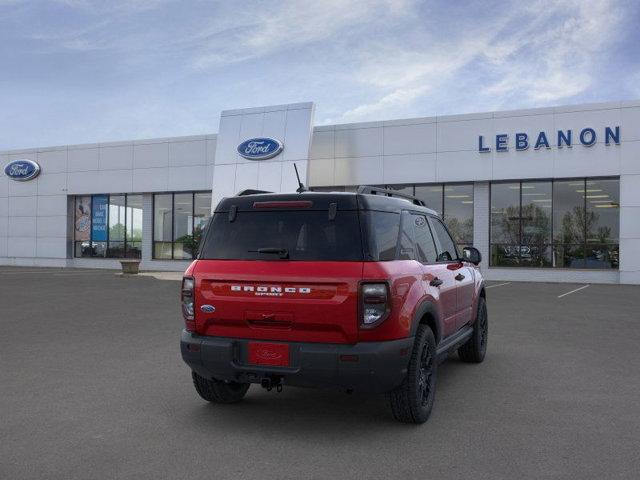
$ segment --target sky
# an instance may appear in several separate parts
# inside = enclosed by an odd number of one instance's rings
[[[316,102],[315,124],[330,124],[634,99],[640,99],[640,2],[636,0],[497,1],[331,0],[226,1],[122,0],[60,0],[34,1],[0,0],[0,150],[45,146],[212,133],[217,132],[220,112],[226,109],[310,101]]]

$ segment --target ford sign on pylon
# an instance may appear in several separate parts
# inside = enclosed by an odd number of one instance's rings
[[[241,143],[237,148],[238,153],[243,157],[250,160],[265,160],[277,156],[283,149],[283,144],[278,140],[270,138],[252,138]]]
[[[37,177],[40,172],[40,168],[39,164],[31,160],[25,159],[15,160],[6,165],[4,171],[7,176],[13,180],[20,181],[27,181]]]

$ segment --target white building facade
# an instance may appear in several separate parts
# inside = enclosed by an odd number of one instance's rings
[[[217,200],[247,188],[275,191],[293,191],[298,187],[293,165],[297,166],[304,183],[317,190],[349,190],[360,184],[384,186],[420,197],[441,214],[460,245],[473,244],[483,253],[482,269],[488,279],[640,284],[640,100],[610,103],[335,125],[314,126],[314,104],[305,103],[227,111],[221,114],[218,134],[32,149],[0,152],[0,265],[117,268],[120,257],[142,258],[141,268],[149,270],[184,270],[195,252],[203,226]]]

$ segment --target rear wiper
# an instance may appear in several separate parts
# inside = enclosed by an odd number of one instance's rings
[[[256,250],[248,250],[252,253],[271,254],[275,254],[279,255],[279,258],[284,259],[289,259],[289,254],[288,250],[284,248],[270,247],[266,247],[264,248],[260,248]]]

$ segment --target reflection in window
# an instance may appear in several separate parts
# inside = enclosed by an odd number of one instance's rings
[[[418,186],[415,186],[415,196],[424,201],[427,207],[436,211],[438,215],[442,215],[443,209],[443,185],[430,185]]]
[[[126,256],[130,258],[140,258],[142,249],[142,235],[143,225],[142,221],[143,211],[143,202],[142,195],[127,195],[126,212],[127,224],[126,233],[127,243]]]
[[[456,247],[452,239],[446,231],[442,222],[431,217],[430,219],[430,223],[434,237],[438,239],[438,255],[436,261],[439,262],[446,262],[458,259],[459,257]]]
[[[172,259],[172,217],[173,205],[172,207],[173,198],[172,194],[154,194],[154,228],[153,257],[157,259]]]
[[[126,214],[125,211],[125,195],[111,195],[109,199],[108,228],[109,228],[108,239],[108,245],[107,256],[116,258],[119,257],[124,257],[125,231]]]
[[[517,265],[522,266],[572,268],[618,268],[619,218],[619,179],[579,179],[577,180],[516,182],[510,183],[492,183],[491,188],[491,266]]]
[[[552,205],[552,182],[522,182],[521,187],[521,219],[520,264],[524,266],[547,267],[551,265]]]
[[[154,194],[154,224],[153,255],[154,259],[190,259],[195,258],[200,244],[204,227],[210,216],[211,204],[211,192],[185,192],[181,193]]]
[[[396,259],[396,252],[400,223],[400,215],[395,213],[374,211],[370,211],[365,213],[365,217],[369,223],[369,227],[371,232],[369,249],[373,258],[378,261],[387,261]]]
[[[595,180],[587,180],[585,185],[586,209],[587,214],[586,247],[585,259],[587,268],[618,268],[619,258],[619,217],[620,213],[619,184],[619,179],[599,179]]]
[[[193,237],[194,249],[193,254],[197,256],[197,250],[201,242],[203,231],[207,221],[211,214],[211,193],[194,193]]]
[[[556,263],[555,266],[566,268],[584,268],[585,214],[585,180],[571,180],[567,181],[554,181],[553,204],[554,257]]]
[[[490,245],[491,265],[502,266],[517,265],[519,261],[520,237],[520,183],[496,183],[491,185],[490,239]]]
[[[174,242],[173,251],[173,259],[188,259],[192,258],[193,236],[193,193],[174,194],[174,225],[173,238]]]
[[[74,230],[74,238],[75,242],[74,255],[77,257],[87,257],[91,256],[91,196],[76,196],[75,201]]]
[[[75,197],[74,253],[75,257],[89,257],[120,258],[124,257],[141,258],[142,228],[142,195],[136,194],[122,194],[120,195],[103,195],[79,196]]]
[[[448,229],[459,248],[465,246],[472,245],[473,241],[473,184],[453,184],[444,186],[444,198],[443,219]]]

